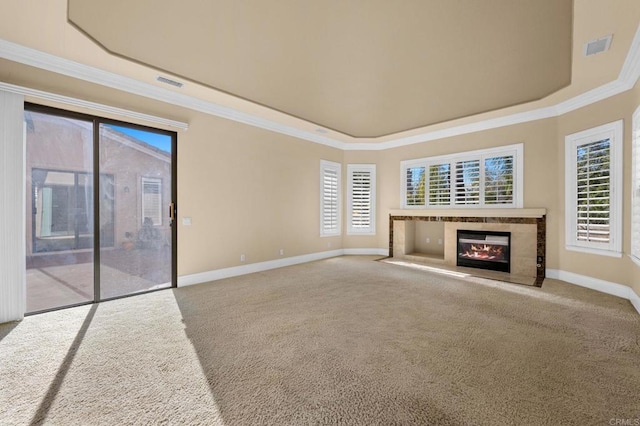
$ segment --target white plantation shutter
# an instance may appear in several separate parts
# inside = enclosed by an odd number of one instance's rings
[[[162,225],[162,182],[160,179],[150,178],[142,178],[142,222],[144,225],[145,218],[150,218],[154,226]]]
[[[440,208],[445,207],[468,208],[523,208],[523,143],[506,146],[420,159],[401,161],[402,208]]]
[[[419,167],[410,167],[406,169],[405,176],[405,180],[406,206],[425,206],[425,166]]]
[[[348,177],[348,234],[375,234],[375,195],[376,165],[351,165],[347,165]]]
[[[442,164],[429,165],[429,205],[450,205],[451,200],[450,173],[450,163],[444,163]]]
[[[470,160],[455,163],[455,204],[464,205],[474,205],[480,203],[480,160]]]
[[[633,116],[632,154],[632,218],[631,255],[640,261],[640,107],[635,112]]]
[[[337,163],[321,160],[321,225],[321,236],[340,235],[340,198],[341,176],[341,165]]]
[[[622,245],[622,120],[570,135],[566,136],[566,152],[565,156],[566,166],[566,222],[565,227],[567,249],[616,256],[621,255]]]
[[[577,182],[577,202],[576,233],[578,241],[586,241],[598,243],[610,243],[610,237],[610,140],[605,140],[594,142],[580,146],[577,150],[576,176]]]
[[[484,182],[484,204],[513,204],[513,192],[514,160],[513,155],[508,156],[492,157],[485,159],[484,164],[485,175]]]

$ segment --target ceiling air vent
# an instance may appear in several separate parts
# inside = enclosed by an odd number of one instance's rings
[[[171,85],[179,88],[183,87],[183,83],[161,76],[157,76],[157,81]]]
[[[608,50],[610,46],[612,38],[612,35],[610,35],[594,40],[587,42],[584,46],[584,55],[589,56],[597,54],[604,52]]]

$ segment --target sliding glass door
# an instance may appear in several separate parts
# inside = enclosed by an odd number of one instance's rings
[[[172,135],[132,127],[105,123],[101,123],[99,128],[100,170],[114,178],[101,180],[99,189],[100,217],[100,235],[116,235],[116,245],[113,240],[111,246],[102,245],[100,252],[100,295],[102,299],[111,298],[154,289],[170,287],[172,283],[171,257],[172,253],[172,235],[170,211],[172,188]]]
[[[27,251],[27,311],[31,313],[108,299],[174,286],[176,281],[175,266],[175,228],[173,220],[175,194],[175,133],[152,129],[28,104],[25,108],[25,131],[27,171],[26,229]]]
[[[94,155],[92,129],[92,122],[75,116],[57,116],[38,111],[25,110],[26,163],[26,222],[27,312],[33,312],[94,301],[94,264],[93,159]]]

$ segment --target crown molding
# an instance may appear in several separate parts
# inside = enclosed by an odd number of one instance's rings
[[[401,138],[379,143],[359,144],[350,144],[345,150],[361,150],[361,146],[366,146],[371,150],[384,150],[446,138],[466,134],[533,121],[556,116],[558,115],[555,107],[547,107],[534,110],[502,117],[479,121],[471,123],[419,134],[412,136]]]
[[[412,136],[400,137],[383,142],[359,142],[357,138],[348,137],[349,143],[303,130],[252,114],[243,112],[236,109],[180,93],[108,71],[76,62],[5,40],[0,39],[0,57],[5,59],[145,97],[286,135],[342,150],[375,151],[390,149],[507,126],[559,116],[629,90],[635,85],[640,75],[640,26],[638,26],[623,66],[616,80],[554,105],[496,118],[488,119],[437,130],[425,128],[423,132]],[[137,114],[136,118],[153,117],[130,111],[25,88],[19,88],[22,94],[32,91],[29,95],[112,113]],[[174,127],[185,128],[186,123],[168,121],[174,124],[163,123]],[[6,83],[2,83],[6,87],[10,87]]]
[[[78,107],[85,108],[95,111],[144,121],[145,122],[171,127],[183,130],[188,130],[188,123],[172,120],[115,107],[60,95],[16,85],[0,82],[0,90],[41,99]]]
[[[104,86],[197,111],[287,135],[344,150],[344,142],[302,130],[251,114],[242,112],[235,109],[180,93],[131,78],[47,53],[2,39],[0,39],[0,57],[9,60]],[[53,95],[42,92],[47,96]],[[35,90],[32,96],[37,95]],[[86,106],[91,107],[90,103]]]

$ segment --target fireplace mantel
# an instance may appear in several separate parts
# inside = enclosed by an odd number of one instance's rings
[[[394,209],[389,212],[390,216],[436,217],[494,217],[517,218],[543,218],[546,214],[546,208],[491,208],[487,209],[471,208],[456,209],[438,208],[432,208],[430,209]]]
[[[447,264],[454,264],[456,255],[455,234],[456,230],[460,228],[500,231],[508,231],[514,233],[513,247],[517,256],[515,266],[524,266],[527,272],[523,275],[535,277],[535,285],[541,286],[545,276],[546,238],[546,208],[495,208],[485,209],[473,208],[453,209],[445,208],[439,209],[395,209],[389,211],[389,257],[409,255],[407,241],[409,229],[415,226],[411,223],[424,222],[434,222],[443,223],[445,232],[443,261]],[[395,241],[394,236],[397,231],[401,240]],[[393,248],[397,242],[399,250]]]

